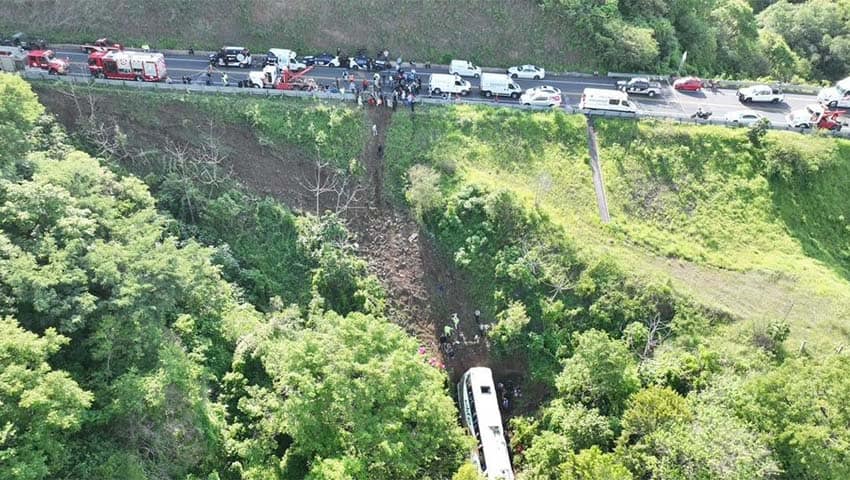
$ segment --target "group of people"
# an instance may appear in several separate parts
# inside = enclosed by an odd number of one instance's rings
[[[519,386],[515,385],[510,381],[506,381],[505,383],[499,382],[496,386],[496,392],[500,399],[500,405],[503,411],[507,411],[511,410],[515,400],[522,397],[522,392]]]
[[[459,326],[460,322],[460,318],[457,313],[453,313],[451,319],[450,323],[445,325],[439,337],[440,348],[448,358],[453,358],[455,354],[455,348],[458,346],[472,345],[477,344],[483,341],[488,345],[487,333],[492,326],[488,323],[481,321],[481,312],[475,309],[474,317],[478,331],[474,335],[472,340],[467,340],[465,335]]]

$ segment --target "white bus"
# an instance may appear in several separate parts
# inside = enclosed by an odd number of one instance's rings
[[[462,377],[458,385],[458,399],[463,423],[477,440],[478,446],[471,458],[488,480],[514,480],[510,459],[499,410],[499,402],[491,370],[485,367],[475,367],[468,370]]]

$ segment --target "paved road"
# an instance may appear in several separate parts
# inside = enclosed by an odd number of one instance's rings
[[[738,101],[734,90],[720,90],[716,93],[708,92],[677,92],[667,84],[662,95],[652,99],[641,96],[631,96],[640,109],[651,113],[666,114],[691,114],[700,107],[713,112],[715,119],[722,120],[725,114],[733,111],[752,110],[760,112],[766,116],[775,124],[784,124],[784,116],[792,110],[799,109],[817,101],[814,95],[785,94],[785,104],[759,104],[743,105]],[[541,81],[518,79],[517,82],[523,89],[546,84],[562,89],[568,103],[576,106],[584,88],[615,88],[616,79],[605,77],[551,76]],[[166,59],[169,73],[172,79],[178,79],[184,76],[193,76],[199,83],[209,64],[205,56],[168,55]],[[79,50],[67,50],[59,49],[56,54],[60,57],[69,57],[72,64],[71,71],[73,75],[88,75],[87,63],[87,55]],[[341,68],[316,67],[307,75],[321,84],[329,84],[341,75]],[[249,70],[236,68],[219,68],[219,72],[226,71],[232,84],[246,78]],[[446,68],[416,69],[426,86],[430,73],[448,73]],[[467,78],[473,86],[472,97],[477,97],[478,79]],[[371,79],[372,74],[367,72],[355,72],[359,79],[365,77]],[[499,103],[518,103],[510,99],[499,99]],[[214,74],[213,78],[214,82],[220,82],[220,74]]]

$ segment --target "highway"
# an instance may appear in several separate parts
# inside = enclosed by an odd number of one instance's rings
[[[652,98],[636,95],[630,96],[640,110],[652,114],[678,116],[694,113],[699,107],[714,113],[712,119],[721,120],[729,112],[752,110],[760,112],[777,125],[785,125],[785,114],[817,102],[814,95],[785,94],[785,103],[773,104],[743,104],[738,101],[735,90],[720,89],[715,93],[709,91],[695,92],[678,92],[666,83],[662,95]],[[616,78],[557,75],[548,75],[542,80],[516,79],[517,83],[524,89],[541,85],[550,85],[561,89],[568,104],[576,106],[584,88],[616,88]],[[166,61],[169,75],[175,83],[184,76],[192,76],[197,84],[204,82],[203,75],[209,65],[206,55],[166,55]],[[71,62],[71,75],[88,77],[87,54],[78,49],[62,48],[56,50],[57,57],[69,58]],[[342,68],[316,67],[306,76],[321,84],[329,85],[342,75]],[[227,72],[229,84],[235,85],[239,80],[246,79],[250,69],[230,68],[216,68],[212,83],[221,85],[221,72]],[[423,94],[426,90],[430,73],[448,73],[447,67],[422,68],[420,63],[416,69],[423,81]],[[358,80],[365,78],[371,80],[373,72],[352,71]],[[472,97],[479,97],[477,92],[478,80],[467,76],[473,87]],[[518,102],[507,98],[499,98],[498,103],[509,104]],[[264,56],[255,56],[255,63]]]

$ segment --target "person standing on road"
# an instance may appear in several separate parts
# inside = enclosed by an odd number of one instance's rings
[[[459,325],[460,320],[458,315],[457,313],[453,313],[452,317],[452,321],[455,329],[457,329]]]
[[[222,84],[225,88],[228,84],[228,76],[226,72],[222,74]]]

